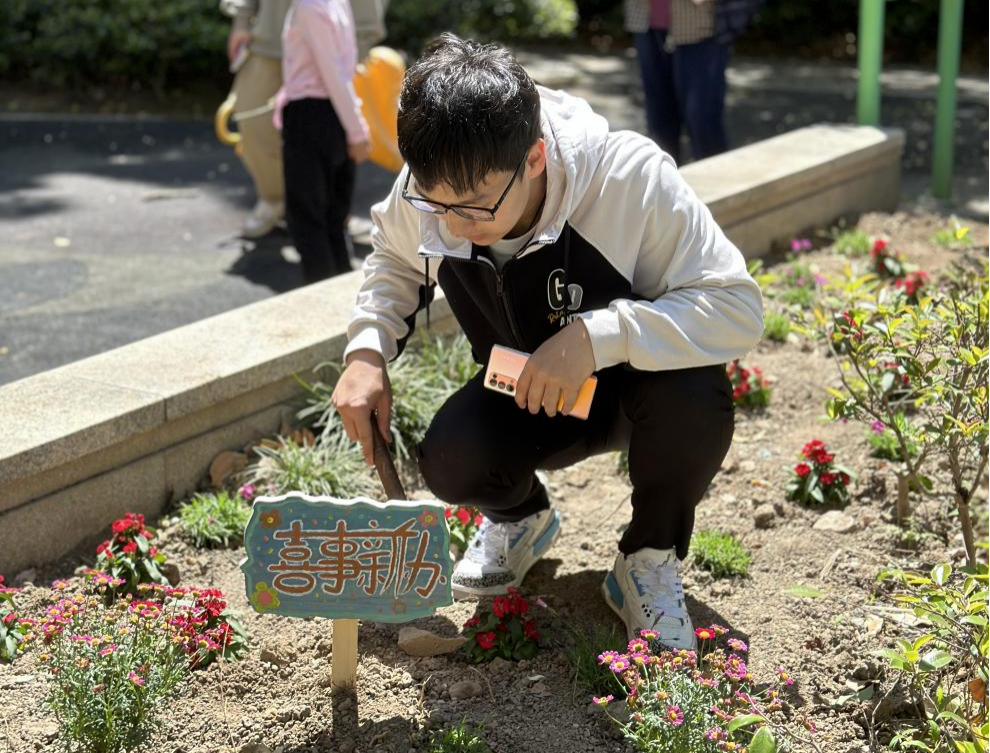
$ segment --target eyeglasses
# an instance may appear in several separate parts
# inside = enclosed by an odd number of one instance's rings
[[[492,208],[463,205],[451,205],[426,199],[408,194],[408,188],[411,175],[411,170],[407,175],[402,191],[402,198],[407,201],[415,208],[420,211],[440,215],[445,214],[448,210],[466,219],[483,222],[492,222],[495,218],[495,214],[506,197],[527,158],[528,150],[523,156],[516,168],[508,184],[496,203]]]

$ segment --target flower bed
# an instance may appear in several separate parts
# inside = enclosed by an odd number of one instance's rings
[[[902,677],[877,650],[904,650],[898,639],[917,639],[917,621],[895,610],[896,581],[876,579],[888,567],[927,573],[939,563],[966,561],[958,526],[944,503],[913,492],[912,529],[896,527],[896,461],[872,456],[868,424],[822,420],[828,389],[840,387],[834,355],[792,332],[784,342],[764,342],[745,360],[773,379],[773,401],[757,410],[737,410],[733,448],[697,512],[697,528],[732,533],[752,556],[743,576],[717,580],[698,564],[686,567],[688,605],[699,628],[726,625],[740,644],[723,644],[741,658],[757,683],[775,681],[781,701],[795,708],[796,730],[806,736],[797,714],[818,728],[812,743],[824,752],[845,753],[868,747],[871,733],[883,744],[914,712],[902,691],[887,694]],[[605,708],[624,723],[635,722],[617,690],[607,690],[621,703],[602,708],[576,679],[570,654],[575,632],[585,635],[617,623],[597,590],[614,557],[618,530],[627,518],[629,485],[607,455],[548,476],[565,517],[560,542],[532,571],[520,590],[531,606],[539,596],[550,608],[539,612],[538,648],[529,659],[473,662],[464,651],[433,659],[408,657],[398,646],[399,625],[361,624],[356,699],[334,703],[327,686],[332,642],[330,622],[255,614],[248,606],[238,565],[242,549],[196,549],[174,518],[155,521],[155,536],[145,542],[181,572],[180,584],[220,590],[241,617],[251,642],[244,658],[195,669],[147,746],[148,751],[249,751],[249,743],[263,743],[273,750],[427,751],[434,732],[466,720],[495,751],[588,752],[629,750]],[[0,665],[0,691],[5,699],[0,738],[16,753],[56,748],[57,722],[42,703],[48,688],[33,648]],[[936,289],[950,260],[986,254],[986,227],[970,231],[983,246],[972,251],[943,248],[929,241],[941,223],[922,217],[872,215],[859,225],[871,238],[885,237],[907,260],[925,270]],[[826,448],[808,447],[808,455],[833,454],[851,476],[843,506],[786,501],[786,487],[806,445],[817,438]],[[40,616],[61,597],[47,586],[56,576],[80,587],[76,565],[95,566],[92,557],[35,573],[34,583],[12,594],[17,623]],[[504,621],[510,602],[489,602],[458,602],[415,626],[453,637],[472,619]],[[799,252],[811,275],[840,276],[846,263],[870,264],[869,254],[853,260],[835,253],[827,238]],[[677,700],[654,710],[674,730],[684,729],[695,709]],[[792,261],[766,262],[763,271],[783,278]],[[483,651],[497,627],[481,631],[474,643]],[[772,310],[787,311],[783,298],[767,297]],[[944,485],[948,472],[936,467],[933,482]],[[812,744],[793,740],[794,750],[813,750]],[[865,720],[882,700],[872,727]],[[422,489],[408,488],[411,498],[426,496]],[[611,647],[598,644],[595,655]]]

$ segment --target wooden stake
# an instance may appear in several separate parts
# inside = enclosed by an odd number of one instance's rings
[[[352,619],[333,619],[332,625],[331,687],[333,690],[354,688],[356,681],[356,677],[358,658],[358,620]]]

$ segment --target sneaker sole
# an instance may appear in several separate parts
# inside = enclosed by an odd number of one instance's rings
[[[613,588],[624,601],[624,597],[614,576],[614,572],[610,571],[601,584],[601,593],[606,603],[622,621],[627,631],[627,638],[632,641],[635,636],[631,635],[629,626],[622,608],[615,602],[612,592]]]
[[[519,573],[515,579],[509,583],[483,588],[457,585],[452,583],[452,593],[454,598],[479,597],[504,595],[510,587],[518,589],[529,570],[557,541],[561,532],[560,518],[556,515],[553,521],[537,539],[532,549],[532,553],[524,559]]]

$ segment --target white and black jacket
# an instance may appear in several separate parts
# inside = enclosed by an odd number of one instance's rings
[[[672,159],[648,138],[630,131],[609,132],[606,120],[595,114],[584,100],[541,87],[542,125],[547,155],[547,197],[540,225],[531,241],[498,272],[485,250],[449,236],[438,216],[419,212],[401,198],[405,168],[386,199],[373,207],[373,250],[364,264],[365,277],[349,327],[347,352],[368,348],[395,359],[407,338],[414,315],[432,295],[425,283],[439,283],[478,360],[486,361],[493,343],[531,352],[576,316],[582,317],[590,335],[597,370],[625,362],[639,370],[670,370],[725,363],[746,354],[761,338],[763,323],[761,290],[747,272],[742,254],[723,234],[708,210],[681,178]]]

